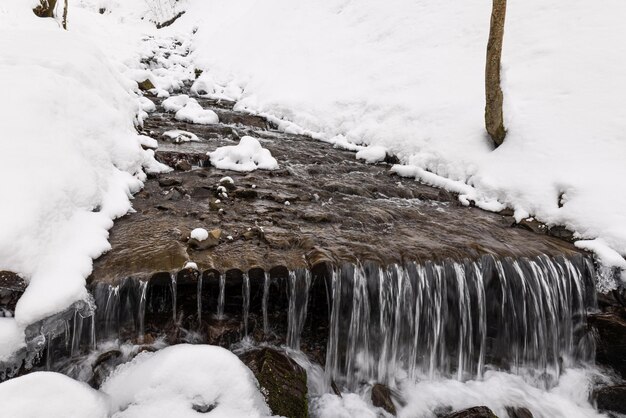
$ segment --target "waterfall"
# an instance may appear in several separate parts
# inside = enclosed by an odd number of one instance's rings
[[[172,304],[172,313],[174,322],[176,322],[177,318],[177,278],[175,273],[171,273],[171,282]]]
[[[287,340],[287,344],[290,348],[298,350],[300,347],[300,339],[306,318],[309,295],[309,291],[311,283],[311,272],[307,269],[299,269],[289,273],[289,279],[288,283],[289,289],[288,319]]]
[[[146,307],[147,293],[148,281],[143,281],[139,280],[139,300],[137,317],[139,326],[138,333],[139,342],[143,343],[145,332],[145,315]]]
[[[264,282],[262,300],[262,307],[263,325],[264,335],[269,335],[270,328],[269,327],[268,308],[269,296],[269,292],[271,280],[268,272],[264,272]]]
[[[224,315],[225,297],[225,275],[221,274],[219,278],[219,291],[218,300],[217,315],[218,319],[223,319]]]
[[[248,273],[243,273],[243,286],[242,290],[243,294],[243,311],[244,333],[244,337],[248,337],[248,322],[250,303],[250,281]]]
[[[353,389],[361,382],[374,380],[392,385],[398,373],[405,373],[411,378],[453,377],[459,380],[481,377],[487,364],[517,373],[527,368],[543,376],[547,387],[558,379],[562,366],[589,360],[589,347],[580,347],[590,343],[584,337],[586,307],[595,305],[593,283],[589,283],[589,262],[580,257],[572,260],[543,256],[533,259],[497,259],[489,256],[475,262],[410,263],[383,268],[367,264],[346,265],[332,272],[332,302],[326,363],[327,380],[338,381]]]

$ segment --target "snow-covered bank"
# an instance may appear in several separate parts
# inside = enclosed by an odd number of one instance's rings
[[[116,43],[105,39],[97,40],[95,16],[88,32],[63,31],[55,20],[37,18],[32,12],[29,2],[7,0],[0,5],[0,115],[0,175],[3,179],[1,190],[5,200],[0,207],[0,270],[16,271],[26,279],[28,287],[18,303],[14,319],[2,321],[0,333],[12,336],[0,345],[0,360],[4,360],[24,342],[18,336],[21,329],[34,322],[64,309],[76,301],[89,298],[84,283],[92,268],[92,260],[108,250],[108,230],[113,224],[112,220],[127,213],[131,208],[130,197],[143,186],[144,169],[163,170],[150,153],[143,151],[134,123],[141,109],[135,91],[138,85],[118,72],[126,67],[121,60],[140,55],[129,48],[121,49],[119,58],[101,51],[100,45]],[[81,11],[71,16],[80,22]],[[136,30],[125,35],[137,34]]]
[[[484,60],[491,4],[475,0],[461,3],[450,0],[440,2],[395,0],[385,2],[332,0],[323,3],[309,2],[241,0],[189,0],[186,13],[175,26],[180,28],[198,26],[193,57],[197,65],[205,70],[198,89],[218,97],[228,96],[239,101],[238,107],[284,120],[283,128],[335,142],[344,137],[351,142],[381,146],[423,172],[473,186],[474,199],[483,202],[480,206],[496,208],[506,205],[515,209],[518,220],[531,215],[550,225],[562,224],[586,239],[602,238],[594,244],[626,256],[626,195],[619,190],[626,175],[625,155],[626,59],[620,54],[625,3],[611,0],[599,7],[589,0],[533,0],[510,5],[505,32],[503,71],[506,122],[509,130],[505,144],[495,151],[483,132]],[[620,258],[615,264],[626,269],[626,262]]]

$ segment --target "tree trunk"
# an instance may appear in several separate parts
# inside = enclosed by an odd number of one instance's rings
[[[485,109],[485,119],[486,129],[488,133],[497,146],[501,145],[504,140],[506,133],[503,120],[503,95],[500,83],[501,58],[506,10],[506,0],[493,0],[489,38],[487,48],[485,78],[486,104]]]
[[[68,0],[65,0],[64,3],[64,8],[62,22],[63,29],[67,30],[67,23],[68,5]]]
[[[56,6],[57,0],[39,0],[40,4],[33,9],[33,11],[37,16],[42,17],[54,17],[54,10]]]

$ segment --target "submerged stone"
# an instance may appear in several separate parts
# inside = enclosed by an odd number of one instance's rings
[[[375,407],[379,407],[383,409],[389,413],[395,416],[397,413],[395,405],[392,398],[392,393],[390,389],[385,385],[380,384],[376,383],[372,388],[371,397],[372,403]]]
[[[455,412],[448,415],[444,418],[498,418],[488,407],[484,406],[478,406],[467,409]]]

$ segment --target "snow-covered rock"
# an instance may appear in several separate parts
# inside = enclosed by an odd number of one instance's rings
[[[213,111],[209,109],[205,109],[194,99],[190,99],[184,106],[176,112],[175,117],[179,120],[197,124],[216,124],[220,121],[218,115]]]
[[[163,133],[162,135],[167,138],[171,139],[174,143],[191,142],[196,142],[200,139],[193,133],[187,131],[179,130],[170,130]]]
[[[369,163],[375,163],[379,162],[384,161],[387,155],[387,151],[385,147],[381,146],[377,146],[373,145],[365,148],[361,150],[356,153],[356,158],[364,160]]]
[[[278,169],[278,162],[272,157],[271,152],[263,147],[257,139],[249,136],[244,136],[238,145],[219,147],[214,151],[208,153],[212,165],[220,169],[246,172],[253,171],[257,169],[273,170]]]
[[[203,241],[207,239],[209,235],[207,230],[203,228],[196,228],[191,231],[190,236],[191,239],[195,239],[199,241]]]
[[[175,345],[154,353],[141,353],[131,362],[120,366],[100,389],[110,397],[116,418],[172,417],[185,418],[196,418],[200,414],[193,409],[210,409],[210,417],[239,418],[267,417],[271,415],[252,373],[234,354],[220,347],[201,345]]]

